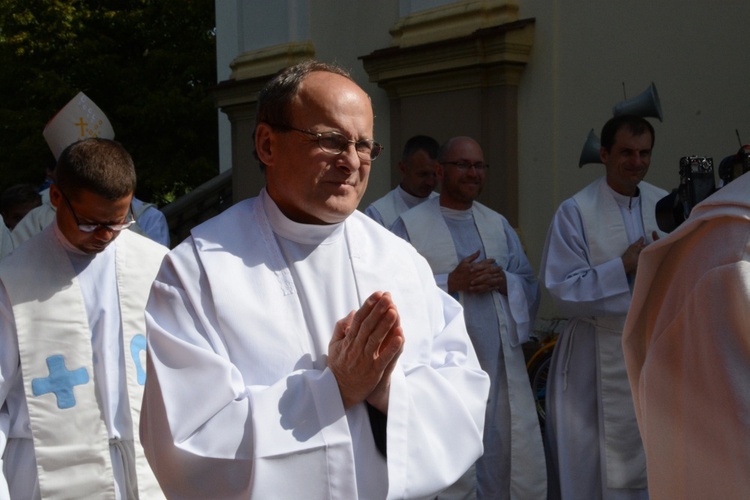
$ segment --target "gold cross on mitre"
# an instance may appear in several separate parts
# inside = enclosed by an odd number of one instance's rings
[[[79,126],[81,130],[81,132],[80,134],[82,138],[85,134],[85,127],[89,124],[85,122],[84,123],[83,117],[79,117],[79,121],[78,123],[74,123],[74,126]]]
[[[114,131],[105,114],[99,109],[97,105],[84,94],[80,92],[69,102],[48,122],[43,131],[43,135],[56,159],[68,145],[90,136],[94,136],[109,139],[114,139]],[[99,124],[92,129],[88,127],[92,121]]]

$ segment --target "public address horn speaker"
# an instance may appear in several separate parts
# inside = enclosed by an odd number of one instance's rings
[[[656,88],[653,82],[645,91],[633,98],[624,100],[617,104],[613,108],[613,115],[617,116],[626,114],[635,115],[642,117],[651,117],[658,118],[661,122],[663,117],[660,102]]]
[[[602,163],[600,156],[601,143],[599,137],[595,134],[594,129],[591,129],[584,145],[582,149],[579,161],[579,169],[585,164],[594,163]]]

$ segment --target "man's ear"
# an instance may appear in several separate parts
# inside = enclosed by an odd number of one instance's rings
[[[603,147],[601,147],[599,153],[601,162],[605,164],[607,163],[607,161],[609,153],[607,149]]]
[[[49,191],[50,201],[53,206],[57,209],[59,208],[62,202],[62,194],[58,186],[54,182],[50,186]]]
[[[403,177],[404,173],[405,174],[407,169],[405,164],[404,161],[399,161],[398,166],[398,168]]]
[[[271,165],[273,162],[273,156],[275,137],[272,127],[265,123],[262,122],[257,124],[255,131],[255,146],[258,159],[265,165]]]

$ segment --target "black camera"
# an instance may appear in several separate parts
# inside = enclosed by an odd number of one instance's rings
[[[665,232],[670,232],[686,220],[694,206],[709,196],[716,190],[713,163],[713,159],[709,157],[695,156],[681,157],[679,165],[680,185],[668,195],[657,202],[656,209],[656,217],[659,228]]]
[[[716,190],[713,162],[712,158],[693,156],[689,156],[680,158],[680,188],[684,189],[686,202],[686,217],[695,205],[706,198]]]

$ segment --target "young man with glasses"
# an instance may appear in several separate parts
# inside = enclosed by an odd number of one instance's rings
[[[438,176],[441,186],[440,196],[421,204],[402,214],[391,230],[410,242],[429,262],[439,286],[463,304],[467,328],[482,367],[490,376],[491,384],[484,429],[484,454],[476,463],[476,472],[471,470],[441,498],[465,498],[476,490],[477,499],[504,498],[546,499],[545,462],[538,419],[525,365],[522,344],[529,339],[539,301],[538,283],[517,235],[504,216],[475,201],[482,191],[488,169],[480,145],[470,137],[455,137],[444,143],[438,154]]]
[[[167,495],[177,498],[283,498],[328,499],[429,498],[457,479],[481,453],[481,435],[488,384],[466,334],[458,304],[437,288],[425,262],[411,247],[356,210],[364,193],[372,164],[382,148],[373,139],[373,110],[369,97],[341,68],[309,60],[280,72],[260,92],[255,134],[255,151],[265,170],[266,186],[256,198],[245,200],[193,230],[190,237],[166,256],[147,307],[150,369],[145,391],[141,428],[147,456]]]
[[[109,499],[162,498],[161,492],[144,456],[139,439],[138,428],[142,390],[145,379],[145,329],[143,313],[152,282],[167,248],[126,229],[135,223],[131,204],[136,181],[132,158],[116,141],[92,137],[75,143],[63,151],[56,166],[57,180],[50,188],[50,200],[56,208],[55,222],[21,245],[0,263],[0,446],[3,475],[0,479],[0,498],[105,498]]]

